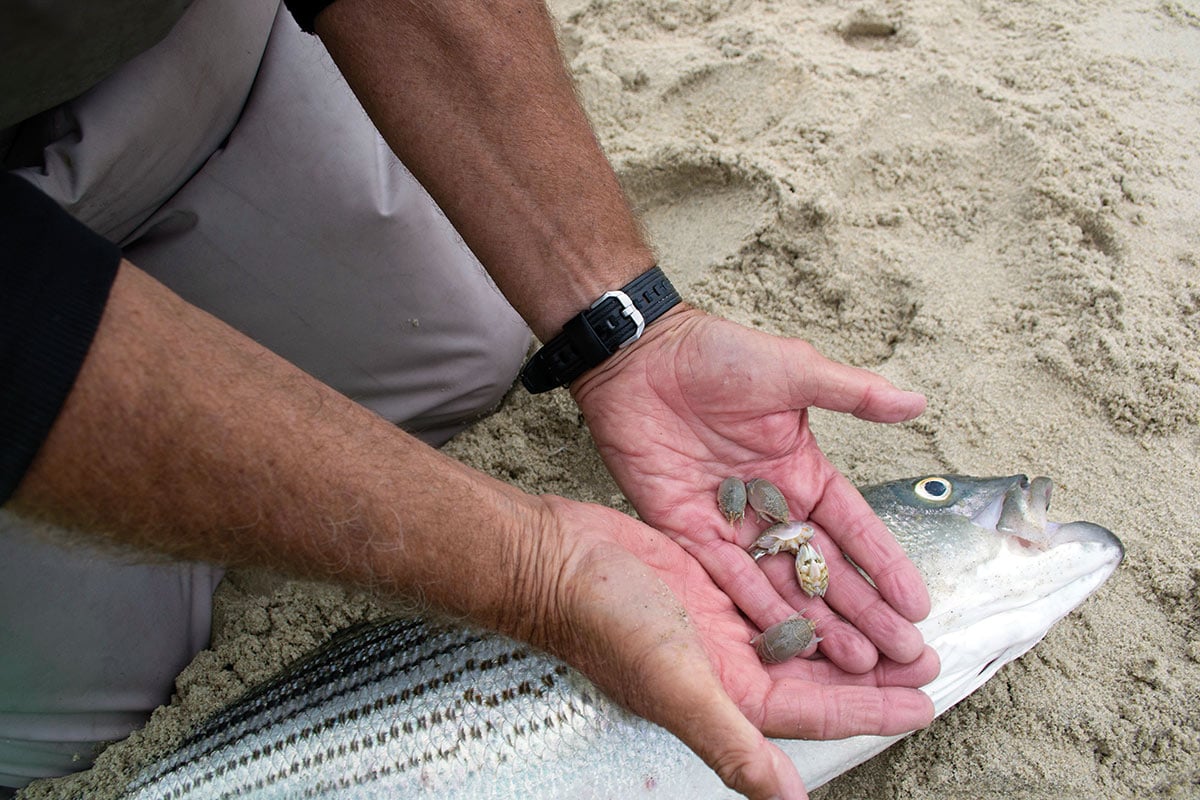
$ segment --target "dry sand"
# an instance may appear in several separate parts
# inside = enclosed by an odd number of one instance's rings
[[[819,791],[818,798],[1023,798],[1200,797],[1200,33],[1200,7],[1194,2],[947,2],[810,3],[707,0],[557,0],[553,7],[584,102],[669,271],[692,303],[760,329],[807,338],[832,357],[878,370],[899,384],[928,393],[930,410],[913,423],[888,428],[818,413],[813,427],[834,462],[860,483],[928,472],[1047,474],[1057,480],[1057,518],[1085,518],[1108,526],[1125,541],[1129,556],[1112,580],[1029,654],[925,730]],[[35,797],[104,796],[104,786],[201,715],[338,627],[378,610],[362,597],[297,585],[264,599],[265,578],[245,574],[222,590],[215,650],[201,654],[179,682],[179,698],[129,743],[111,747],[92,772],[28,792]],[[499,413],[450,444],[455,456],[524,487],[629,508],[603,471],[569,398],[512,393]]]

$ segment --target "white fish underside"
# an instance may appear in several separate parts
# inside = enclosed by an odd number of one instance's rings
[[[636,797],[693,799],[737,797],[676,737],[612,704],[582,676],[560,662],[503,637],[415,620],[394,620],[345,632],[329,645],[210,719],[180,750],[148,769],[122,796],[122,800],[205,798],[395,798],[418,795],[431,798],[613,800]],[[1050,527],[1053,548],[1028,548],[1033,529],[1018,530],[1022,538],[996,535],[968,557],[940,543],[939,512],[917,517],[907,542],[905,521],[889,516],[873,501],[927,577],[935,611],[919,626],[942,660],[942,674],[926,688],[940,714],[1040,640],[1049,627],[1096,589],[1120,562],[1121,544],[1105,530],[1083,523]],[[862,736],[833,742],[779,741],[811,790],[903,738]],[[960,524],[949,534],[955,543],[984,529]],[[966,557],[976,562],[949,569],[938,559]]]

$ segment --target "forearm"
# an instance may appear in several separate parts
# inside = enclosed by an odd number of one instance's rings
[[[614,175],[589,126],[558,51],[550,18],[540,0],[401,2],[393,0],[339,0],[317,16],[317,31],[388,143],[436,199],[516,309],[544,341],[559,331],[563,323],[609,289],[619,287],[654,264]]]
[[[392,596],[420,597],[439,607],[520,634],[503,614],[530,600],[524,580],[553,531],[541,529],[540,501],[445,457],[293,367],[210,316],[187,304],[126,262],[122,266],[91,349],[64,408],[8,507],[16,512],[102,533],[112,540],[183,557],[237,565],[265,565],[295,574],[370,586]],[[463,576],[471,576],[472,592],[462,592]]]

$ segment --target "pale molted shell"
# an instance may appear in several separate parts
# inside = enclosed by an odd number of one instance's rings
[[[774,524],[761,534],[750,548],[751,555],[757,560],[766,555],[772,555],[782,552],[797,554],[801,545],[811,540],[815,532],[814,528],[810,524],[795,521]]]
[[[760,518],[777,523],[787,522],[791,517],[787,503],[780,490],[767,480],[760,478],[754,478],[746,483],[747,498],[750,505],[758,514]]]
[[[731,525],[739,525],[743,520],[747,498],[746,485],[737,477],[727,477],[721,483],[718,490],[718,506]]]
[[[796,556],[795,569],[800,586],[810,597],[817,596],[824,596],[828,586],[828,570],[826,561],[820,550],[808,541],[800,546]]]
[[[800,614],[796,614],[783,621],[769,627],[750,641],[759,657],[764,663],[771,664],[781,663],[794,657],[804,651],[814,641],[821,641],[820,637],[815,637],[815,624]]]

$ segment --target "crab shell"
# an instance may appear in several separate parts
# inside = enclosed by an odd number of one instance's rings
[[[791,515],[786,501],[780,490],[767,480],[760,478],[754,478],[746,483],[746,491],[749,504],[758,514],[761,519],[777,523],[787,522]]]
[[[816,624],[800,614],[795,614],[781,622],[771,626],[750,640],[760,659],[767,664],[781,663],[798,655],[815,642],[820,642],[822,638],[814,636]]]
[[[747,497],[745,484],[739,478],[733,477],[727,477],[721,483],[718,490],[718,506],[731,525],[739,525],[743,520]]]

